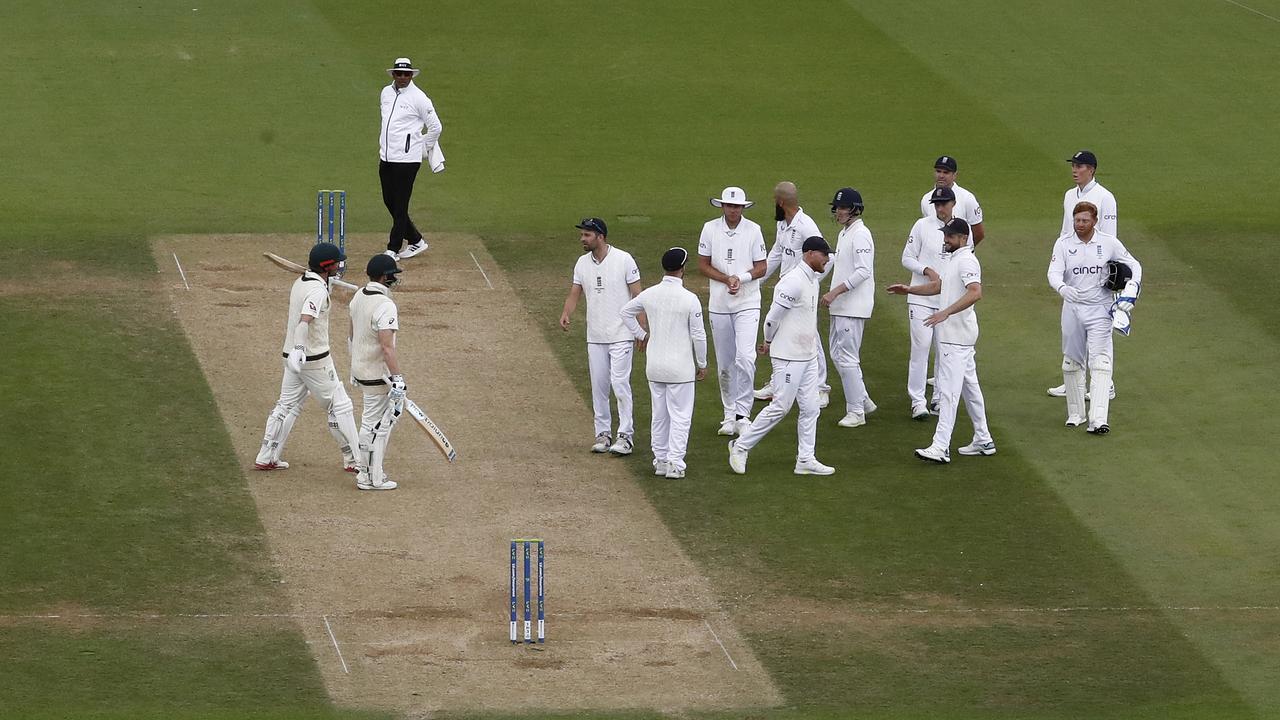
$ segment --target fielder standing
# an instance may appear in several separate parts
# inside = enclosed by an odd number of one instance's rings
[[[255,469],[272,469],[273,457],[277,457],[283,439],[286,420],[310,393],[335,419],[347,447],[356,448],[358,444],[352,403],[337,375],[330,353],[329,342],[329,280],[341,274],[345,254],[333,243],[318,243],[311,248],[308,261],[309,269],[292,285],[283,349],[284,369],[279,398],[268,418],[263,442],[255,462]]]
[[[1095,154],[1088,150],[1080,150],[1067,161],[1070,165],[1074,185],[1065,192],[1063,204],[1063,218],[1060,237],[1069,238],[1075,235],[1076,231],[1074,221],[1075,209],[1078,203],[1085,202],[1093,204],[1097,209],[1097,220],[1096,229],[1104,234],[1118,236],[1118,217],[1116,200],[1113,194],[1096,180],[1097,159]],[[1047,389],[1048,395],[1056,397],[1066,397],[1066,384]],[[1113,380],[1108,391],[1108,399],[1114,399],[1116,393]],[[1086,398],[1090,397],[1091,393],[1086,393]]]
[[[695,382],[705,379],[707,364],[707,344],[700,301],[695,294],[684,288],[683,279],[688,253],[684,248],[671,248],[663,254],[661,261],[665,274],[660,283],[643,291],[624,306],[621,312],[623,322],[646,354],[646,371],[652,399],[651,443],[655,475],[673,479],[684,478],[686,471],[685,457],[694,404]],[[647,318],[648,331],[641,327],[637,317],[642,313]]]
[[[563,330],[567,331],[579,300],[585,295],[587,306],[587,343],[593,402],[595,439],[591,452],[629,455],[633,450],[633,401],[630,383],[634,342],[621,319],[622,306],[641,292],[639,268],[631,255],[607,243],[607,226],[601,218],[588,217],[574,227],[580,230],[581,247],[585,252],[576,263],[570,288],[559,322]],[[611,437],[612,421],[609,398],[611,389],[616,400],[619,419],[616,441]]]
[[[773,398],[736,440],[729,444],[729,464],[734,473],[745,474],[749,451],[788,413],[793,403],[799,404],[798,431],[798,451],[794,473],[800,475],[832,475],[835,469],[818,461],[815,456],[817,422],[820,411],[818,404],[819,372],[817,358],[821,351],[817,322],[820,278],[829,261],[830,249],[823,237],[811,237],[802,244],[802,262],[780,280],[775,288],[772,305],[765,319],[764,341],[757,350],[771,357]]]
[[[393,81],[382,89],[380,97],[381,118],[379,139],[380,149],[379,176],[384,203],[393,220],[386,251],[394,259],[407,259],[427,249],[427,243],[409,216],[409,205],[416,177],[424,158],[430,154],[442,132],[442,125],[430,99],[413,81],[420,72],[408,58],[400,57],[387,71]]]
[[[846,414],[837,424],[843,427],[857,427],[865,424],[865,415],[877,409],[867,393],[860,365],[860,350],[866,321],[871,315],[874,304],[874,245],[872,235],[862,220],[864,208],[862,197],[856,189],[845,187],[836,193],[831,203],[836,222],[841,226],[833,266],[830,290],[820,301],[830,309],[830,328],[829,341],[832,360],[841,378],[845,394]]]
[[[1091,202],[1079,202],[1074,209],[1072,234],[1056,241],[1047,274],[1049,284],[1064,300],[1061,317],[1064,386],[1067,402],[1067,426],[1072,427],[1085,423],[1085,374],[1087,369],[1091,377],[1088,413],[1088,432],[1101,435],[1109,432],[1108,415],[1113,367],[1113,344],[1112,291],[1108,288],[1109,262],[1125,265],[1130,276],[1122,292],[1123,299],[1116,303],[1116,309],[1129,313],[1140,291],[1142,267],[1116,236],[1098,231],[1099,209]]]
[[[912,272],[911,286],[923,285],[939,278],[937,273],[944,246],[942,227],[951,220],[956,202],[956,197],[952,188],[938,187],[931,194],[930,200],[935,212],[915,222],[902,253],[902,266]],[[921,422],[929,417],[930,411],[925,396],[929,356],[936,346],[933,326],[924,322],[939,309],[939,299],[936,293],[932,295],[911,294],[907,297],[911,343],[907,390],[911,405],[911,418]]]
[[[922,284],[909,286],[898,284],[889,287],[888,291],[895,294],[917,296],[941,295],[940,309],[923,321],[928,327],[937,329],[938,345],[936,387],[939,403],[937,426],[930,447],[915,449],[915,455],[921,459],[941,463],[950,463],[950,444],[959,403],[963,398],[974,429],[972,442],[958,449],[961,455],[995,455],[996,447],[989,432],[985,411],[985,403],[976,372],[975,347],[979,332],[974,306],[982,297],[980,265],[969,244],[971,229],[964,220],[955,217],[942,228],[946,252],[942,255],[939,277]]]
[[[391,431],[402,413],[406,394],[406,385],[398,360],[396,337],[398,330],[398,309],[389,292],[401,270],[394,259],[385,254],[373,256],[365,269],[369,281],[352,299],[349,306],[351,329],[351,373],[354,384],[362,389],[364,401],[360,433],[361,471],[357,478],[357,487],[362,490],[394,490],[398,485],[384,473],[384,461]]]
[[[979,202],[974,194],[956,183],[958,164],[954,157],[945,155],[938,158],[934,165],[935,188],[950,188],[956,197],[956,202],[952,216],[965,220],[971,228],[971,246],[975,247],[985,239],[985,229],[983,223],[983,212]],[[935,213],[932,204],[933,188],[921,198],[921,208],[922,216],[927,218]]]
[[[724,189],[720,198],[710,198],[711,205],[722,209],[722,216],[705,223],[698,243],[699,272],[710,279],[709,314],[724,416],[717,434],[731,436],[749,427],[755,369],[755,344],[759,330],[760,300],[760,278],[765,274],[767,253],[759,224],[743,217],[743,211],[753,205],[741,188],[731,186]]]

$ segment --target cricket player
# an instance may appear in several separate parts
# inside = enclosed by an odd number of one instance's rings
[[[562,329],[568,331],[577,303],[585,294],[587,307],[587,347],[592,389],[595,439],[591,449],[593,453],[631,454],[633,450],[633,401],[630,383],[634,343],[621,318],[621,307],[641,292],[640,273],[637,265],[630,254],[609,244],[607,240],[607,226],[601,218],[587,217],[575,226],[580,232],[581,245],[584,252],[575,265],[571,286],[559,321]],[[616,401],[619,418],[616,440],[611,436],[612,422],[609,397],[611,388]]]
[[[832,267],[830,291],[821,298],[821,303],[830,310],[829,343],[832,361],[840,375],[845,394],[846,414],[837,424],[842,427],[857,427],[865,424],[865,416],[876,408],[867,393],[860,365],[860,350],[866,321],[871,315],[874,303],[874,246],[872,234],[863,221],[864,206],[862,197],[856,189],[845,187],[836,192],[831,203],[831,211],[841,228]]]
[[[265,471],[289,469],[289,463],[282,459],[283,451],[288,438],[297,419],[301,414],[309,392],[304,392],[302,398],[292,409],[286,417],[278,435],[279,439],[270,461],[266,463],[255,463],[255,470]],[[339,446],[343,460],[343,468],[347,473],[358,473],[355,454],[356,449],[346,444],[346,439],[340,429],[336,418],[330,410],[327,414],[327,424],[330,432]]]
[[[728,436],[736,435],[749,426],[755,370],[755,345],[759,328],[760,302],[760,279],[765,275],[767,252],[759,224],[743,217],[743,211],[753,205],[740,187],[725,187],[719,198],[710,198],[710,204],[722,210],[722,216],[706,222],[701,232],[698,247],[700,273],[709,278],[710,291],[708,309],[717,364],[720,393],[724,415],[717,434]]]
[[[1122,289],[1122,300],[1115,303],[1115,308],[1129,314],[1140,291],[1142,268],[1117,237],[1097,230],[1100,216],[1099,208],[1091,202],[1079,202],[1074,209],[1072,235],[1056,240],[1047,274],[1049,284],[1064,300],[1061,316],[1064,385],[1066,389],[1067,411],[1066,425],[1072,428],[1086,422],[1085,370],[1091,375],[1087,432],[1099,435],[1109,433],[1108,414],[1113,366],[1112,316],[1113,294],[1107,286],[1109,276],[1108,263],[1120,263],[1128,268],[1130,278]]]
[[[255,462],[255,469],[270,469],[283,441],[286,421],[310,392],[336,421],[346,447],[358,448],[358,435],[355,427],[352,403],[337,375],[329,350],[329,280],[341,274],[346,255],[333,243],[318,243],[311,248],[308,261],[309,268],[292,286],[283,348],[284,368],[279,398],[268,418],[263,442]]]
[[[352,384],[362,389],[364,402],[360,432],[361,471],[357,477],[357,488],[361,490],[394,490],[398,485],[384,473],[384,461],[391,432],[403,411],[407,387],[399,364],[396,343],[398,328],[398,308],[389,293],[401,271],[393,257],[382,254],[372,257],[365,268],[369,281],[349,302]]]
[[[983,212],[979,202],[974,194],[956,183],[958,165],[955,158],[945,154],[936,160],[934,166],[935,186],[930,191],[925,193],[921,200],[921,208],[922,216],[927,218],[935,214],[932,202],[933,189],[947,187],[956,195],[956,204],[953,211],[953,216],[965,220],[972,229],[971,246],[975,247],[985,239],[985,229],[983,223]]]
[[[901,265],[912,273],[911,286],[923,285],[938,279],[937,269],[940,262],[944,246],[942,227],[952,219],[956,201],[954,191],[948,187],[936,187],[929,199],[934,208],[934,214],[917,220],[910,232],[902,254]],[[907,296],[911,344],[907,390],[911,405],[911,418],[918,421],[926,420],[930,414],[930,406],[925,397],[929,356],[936,346],[934,328],[924,322],[939,309],[939,298],[936,293],[931,295],[911,294]]]
[[[394,259],[406,259],[427,250],[427,243],[409,215],[409,205],[416,178],[424,157],[428,157],[442,133],[442,125],[431,100],[413,81],[420,73],[408,58],[400,57],[387,72],[393,81],[383,88],[380,95],[381,118],[379,136],[380,153],[379,176],[384,203],[392,219],[386,253]]]
[[[819,414],[818,397],[819,374],[817,358],[821,351],[817,322],[820,278],[829,261],[830,247],[823,238],[817,236],[804,240],[800,264],[781,279],[774,291],[773,301],[765,320],[764,341],[758,348],[760,354],[769,354],[772,365],[772,386],[775,391],[771,401],[729,447],[729,464],[734,473],[745,474],[749,452],[784,418],[794,402],[799,405],[798,430],[798,451],[794,473],[800,475],[832,475],[835,469],[818,461],[815,456],[816,428]]]
[[[766,271],[762,281],[768,280],[776,271],[780,279],[800,263],[801,247],[807,237],[824,237],[817,224],[798,204],[798,190],[793,182],[783,181],[776,185],[774,191],[776,228],[775,241],[766,260]],[[820,406],[825,408],[828,404],[830,387],[827,383],[827,369],[825,353],[819,352],[820,378],[819,394]],[[754,399],[768,401],[772,396],[772,388],[768,384],[754,392]]]
[[[666,251],[660,260],[665,274],[660,283],[644,290],[621,309],[622,320],[646,356],[646,374],[650,385],[652,404],[651,443],[655,475],[677,480],[686,476],[685,458],[694,405],[695,381],[704,380],[707,372],[707,341],[699,298],[683,286],[684,269],[688,258],[687,250],[677,247]],[[643,313],[649,329],[643,329],[637,318]]]
[[[914,296],[940,296],[940,309],[924,320],[924,324],[937,330],[938,346],[935,390],[940,401],[937,426],[930,447],[915,449],[915,455],[921,459],[944,464],[950,462],[950,444],[959,402],[963,398],[974,429],[972,442],[958,449],[961,455],[994,455],[997,449],[990,434],[985,413],[985,403],[976,372],[975,347],[979,332],[974,305],[982,298],[981,267],[969,243],[971,228],[963,219],[953,218],[942,229],[945,247],[937,277],[919,285],[893,285],[888,288],[889,293]]]
[[[1098,221],[1096,229],[1104,234],[1118,236],[1118,222],[1116,201],[1114,195],[1096,180],[1097,159],[1094,152],[1087,150],[1080,150],[1067,160],[1071,167],[1071,172],[1074,185],[1065,192],[1063,204],[1063,218],[1060,237],[1072,237],[1075,233],[1074,217],[1076,205],[1081,202],[1091,202],[1098,210]],[[1066,397],[1066,385],[1060,385],[1049,389],[1047,393],[1054,397]],[[1114,378],[1109,390],[1109,399],[1115,399]],[[1087,399],[1091,393],[1085,393]]]

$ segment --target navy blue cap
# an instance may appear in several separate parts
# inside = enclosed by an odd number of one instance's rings
[[[945,169],[955,173],[958,169],[956,160],[951,156],[945,155],[940,157],[935,161],[934,166],[935,169]]]
[[[1097,168],[1097,160],[1096,156],[1092,151],[1086,150],[1080,150],[1067,160],[1074,164],[1089,165]]]
[[[378,280],[387,275],[394,275],[403,271],[398,267],[395,259],[385,253],[379,253],[371,258],[367,264],[366,269],[366,274],[370,279]]]
[[[802,253],[812,251],[820,251],[830,255],[831,249],[826,240],[820,236],[813,236],[804,240],[802,247]]]
[[[955,201],[956,197],[951,187],[936,187],[931,195],[929,202],[932,204],[942,204]]]
[[[844,187],[836,192],[831,203],[831,208],[863,208],[863,199],[859,192],[855,189],[848,187]]]
[[[578,224],[574,228],[593,231],[603,236],[607,236],[607,227],[605,223],[602,219],[595,217],[586,217]]]
[[[953,218],[941,228],[944,235],[961,235],[968,236],[970,233],[970,227],[968,223],[962,219],[958,218]]]
[[[667,250],[662,256],[661,263],[664,271],[670,272],[680,269],[684,267],[688,258],[688,252],[684,248],[678,247],[674,247]]]

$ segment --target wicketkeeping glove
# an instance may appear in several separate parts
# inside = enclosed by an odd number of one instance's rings
[[[305,359],[305,347],[300,345],[294,347],[289,353],[286,362],[287,367],[292,371],[296,373],[300,373]]]
[[[1132,311],[1140,294],[1140,285],[1133,280],[1129,280],[1116,299],[1116,308],[1121,311],[1128,313]]]
[[[389,398],[393,401],[403,400],[406,396],[407,386],[402,375],[392,375],[390,385]]]

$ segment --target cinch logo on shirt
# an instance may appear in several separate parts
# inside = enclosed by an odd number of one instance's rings
[[[861,254],[864,253],[871,253],[873,249],[867,248],[857,248],[856,250],[855,248],[855,253]]]
[[[795,256],[796,254],[795,250],[792,248],[787,247],[789,248],[784,248],[784,254],[790,256]]]
[[[1104,266],[1080,266],[1082,267],[1073,268],[1071,272],[1075,275],[1082,275],[1086,274],[1090,275],[1103,273],[1105,270]]]

